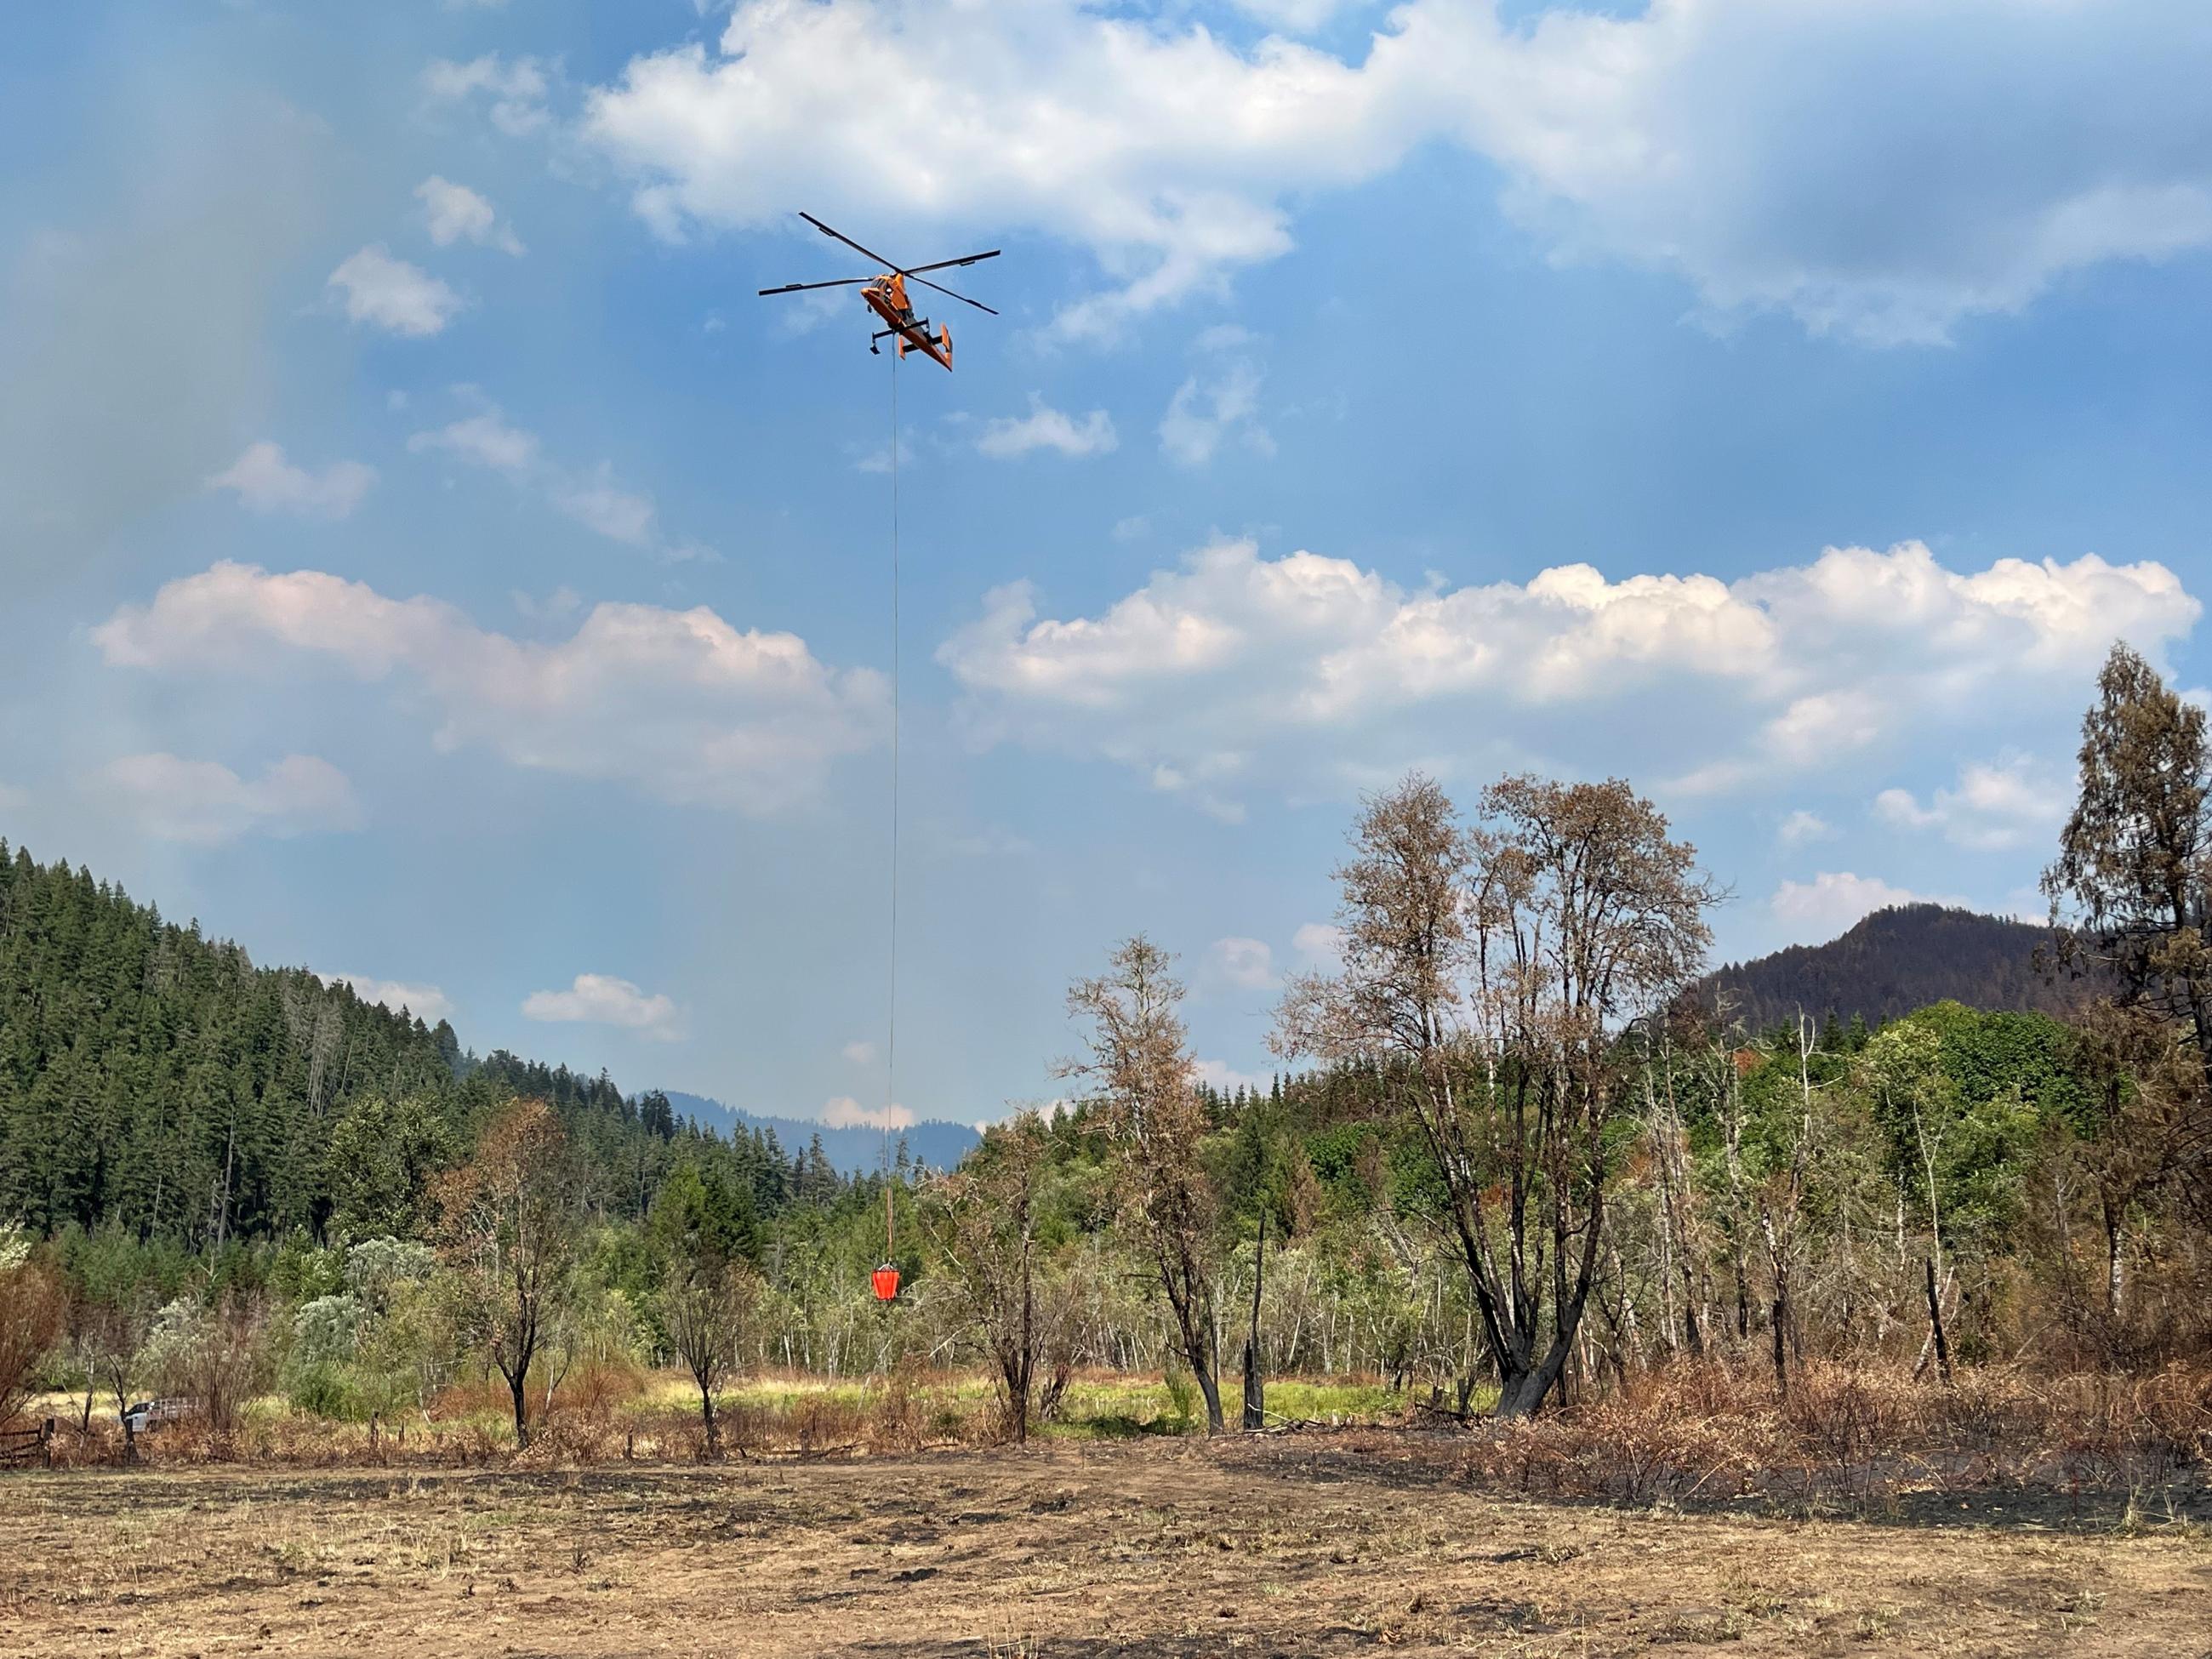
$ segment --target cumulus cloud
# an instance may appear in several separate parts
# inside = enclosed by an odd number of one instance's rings
[[[1623,771],[1676,791],[1731,792],[1786,772],[1873,762],[1911,732],[2046,720],[2077,703],[2109,643],[2124,636],[2154,654],[2191,627],[2201,607],[2164,565],[2002,559],[1978,571],[1946,568],[1923,544],[1827,550],[1808,565],[1771,568],[1728,582],[1708,575],[1641,574],[1615,581],[1583,563],[1544,570],[1527,582],[1408,589],[1352,562],[1302,551],[1268,560],[1248,540],[1210,544],[1092,616],[1044,617],[1030,584],[1000,588],[938,653],[968,695],[964,718],[975,742],[1012,741],[1109,759],[1218,811],[1259,787],[1327,799],[1386,781],[1415,763],[1448,775],[1522,766],[1565,773]]]
[[[526,473],[537,465],[539,441],[535,435],[509,425],[497,407],[489,407],[439,428],[416,433],[407,440],[410,453],[443,453],[471,465],[514,474]]]
[[[1158,428],[1162,452],[1171,460],[1186,466],[1201,466],[1211,460],[1224,440],[1235,438],[1256,454],[1273,454],[1274,441],[1258,418],[1258,393],[1263,378],[1255,363],[1241,358],[1186,379],[1173,395]]]
[[[511,137],[526,137],[544,131],[551,121],[547,102],[550,79],[538,59],[527,57],[509,61],[496,54],[488,54],[467,62],[434,58],[422,76],[424,92],[435,103],[483,102],[495,127]]]
[[[215,847],[254,834],[288,838],[307,833],[359,830],[365,819],[347,775],[319,757],[293,754],[265,767],[258,777],[248,780],[217,762],[188,760],[162,751],[118,757],[98,769],[91,780],[93,793],[112,809],[154,837],[193,845]]]
[[[532,992],[520,1007],[525,1018],[543,1022],[605,1024],[631,1030],[654,1040],[672,1041],[681,1036],[679,1011],[666,994],[647,994],[635,983],[620,978],[596,974],[579,974],[567,990]]]
[[[1310,965],[1333,964],[1340,957],[1345,939],[1344,930],[1336,925],[1319,922],[1302,923],[1295,931],[1292,939],[1293,950]]]
[[[875,1058],[876,1049],[872,1041],[856,1040],[844,1044],[841,1051],[843,1058],[851,1065],[864,1066],[871,1064]]]
[[[348,984],[361,1000],[381,1006],[395,1012],[407,1012],[431,1026],[451,1017],[454,1008],[450,998],[437,986],[386,980],[350,974],[317,975],[325,985]]]
[[[1265,941],[1244,937],[1228,937],[1215,940],[1208,948],[1207,961],[1212,973],[1225,984],[1241,989],[1268,989],[1278,983],[1271,948]]]
[[[644,547],[653,542],[657,508],[651,495],[621,489],[614,481],[611,467],[604,464],[587,475],[553,481],[550,498],[557,509],[604,537],[633,546]]]
[[[316,472],[289,463],[281,447],[267,441],[252,444],[226,471],[209,479],[210,488],[231,489],[243,504],[257,513],[286,513],[305,517],[334,520],[345,518],[359,506],[375,480],[375,470],[357,461],[337,461]]]
[[[986,423],[975,443],[978,452],[992,459],[1015,459],[1041,449],[1050,449],[1072,459],[1111,453],[1119,442],[1110,416],[1104,410],[1095,410],[1079,419],[1046,404],[1039,394],[1030,394],[1030,412],[1026,416],[994,418]]]
[[[2011,755],[1996,763],[1969,763],[1960,769],[1956,787],[1936,789],[1925,806],[1911,792],[1894,787],[1882,791],[1874,800],[1876,816],[1899,828],[1937,830],[1954,844],[1977,850],[2001,850],[2045,839],[2065,815],[2069,805],[2063,786],[2045,773],[2027,756]]]
[[[450,287],[409,262],[392,257],[382,245],[369,245],[348,258],[330,276],[325,287],[340,298],[348,318],[412,338],[438,334],[465,303]]]
[[[895,1103],[883,1108],[866,1108],[851,1097],[835,1097],[826,1102],[818,1116],[824,1127],[888,1129],[894,1132],[912,1127],[917,1121],[910,1109]]]
[[[873,745],[885,729],[886,685],[872,671],[831,671],[793,634],[738,629],[704,605],[681,611],[635,604],[600,603],[562,640],[534,643],[479,628],[455,607],[428,597],[392,599],[366,585],[313,570],[276,574],[254,566],[226,562],[165,585],[147,606],[125,605],[92,635],[110,665],[184,674],[290,672],[319,662],[368,682],[396,681],[440,712],[433,741],[441,750],[483,745],[514,765],[627,783],[666,800],[722,806],[754,815],[778,812],[815,797],[836,759]]]
[[[1886,0],[1777,6],[1769,0],[1656,0],[1622,16],[1589,3],[1506,16],[1492,0],[1408,0],[1349,58],[1277,35],[1243,46],[1175,8],[1151,17],[1068,0],[750,0],[735,7],[718,40],[641,55],[586,100],[583,135],[634,177],[635,208],[659,233],[776,222],[796,200],[830,203],[874,222],[956,234],[1019,225],[1089,249],[1111,287],[1060,318],[1067,331],[1099,333],[1290,249],[1297,201],[1375,179],[1422,145],[1455,145],[1503,181],[1503,207],[1559,258],[1616,259],[1680,273],[1711,314],[1780,309],[1813,329],[1883,343],[1941,341],[1963,316],[2019,309],[2069,270],[2212,247],[2212,47],[2191,0],[2023,4],[2021,0]],[[1294,32],[1324,21],[1328,0],[1240,0],[1247,12]]]
[[[1863,877],[1849,872],[1818,873],[1809,884],[1784,880],[1769,902],[1772,915],[1787,927],[1792,942],[1821,943],[1838,935],[1863,918],[1880,909],[1923,902],[1960,903],[1958,899],[1936,899],[1894,885],[1875,877]]]
[[[497,405],[488,403],[471,387],[459,389],[477,411],[445,426],[413,434],[407,442],[410,453],[443,454],[460,462],[501,473],[519,483],[534,488],[554,509],[604,537],[674,563],[713,556],[710,550],[689,542],[665,542],[659,535],[657,504],[650,494],[622,487],[607,462],[578,471],[544,460],[538,435],[511,425]]]
[[[1798,809],[1792,811],[1783,820],[1777,831],[1777,840],[1784,846],[1795,846],[1832,838],[1838,833],[1830,823],[1818,814],[1808,809]]]
[[[415,195],[422,202],[427,228],[434,244],[443,247],[459,240],[492,246],[514,256],[526,251],[510,227],[501,224],[491,203],[477,191],[434,174],[417,186]]]

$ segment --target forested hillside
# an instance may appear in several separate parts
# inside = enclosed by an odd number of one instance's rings
[[[789,1158],[772,1133],[713,1134],[679,1122],[664,1096],[627,1098],[614,1082],[495,1053],[483,1060],[464,1052],[452,1028],[398,1015],[302,969],[255,967],[241,947],[173,923],[82,869],[42,865],[0,842],[0,1213],[43,1233],[112,1226],[198,1249],[298,1231],[314,1237],[416,1233],[427,1220],[429,1181],[467,1153],[488,1115],[519,1093],[550,1101],[580,1153],[588,1207],[606,1217],[641,1215],[671,1167],[687,1158],[726,1170],[767,1214],[797,1195],[834,1193],[839,1180],[817,1148]]]
[[[2036,962],[2037,950],[2050,940],[2048,927],[1930,903],[1878,910],[1826,945],[1793,946],[1749,962],[1725,966],[1698,982],[1692,999],[1709,1009],[1723,997],[1733,1015],[1754,1030],[1789,1023],[1801,1009],[1817,1021],[1858,1019],[1875,1026],[1936,1002],[1954,1001],[1984,1011],[2043,1012],[2063,1017],[2081,1007],[2094,994],[2089,981],[2046,973]]]

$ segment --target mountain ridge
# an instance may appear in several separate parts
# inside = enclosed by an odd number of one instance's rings
[[[655,1091],[665,1097],[678,1115],[691,1117],[703,1127],[726,1130],[734,1126],[774,1133],[787,1155],[804,1149],[817,1136],[833,1166],[848,1176],[876,1173],[882,1166],[885,1139],[882,1130],[871,1127],[832,1127],[813,1120],[758,1113],[728,1105],[712,1097],[665,1088]],[[889,1138],[893,1158],[902,1142],[911,1160],[937,1169],[952,1169],[981,1139],[972,1126],[933,1118],[893,1132]]]
[[[1729,1000],[1732,1013],[1754,1032],[1793,1019],[1800,1009],[1815,1020],[1862,1018],[1873,1026],[1936,1002],[1950,1000],[1989,1012],[2039,1012],[2062,1017],[2078,1011],[2098,993],[2094,981],[2045,974],[2036,963],[2036,951],[2051,939],[2049,927],[1933,902],[1875,910],[1831,940],[1815,945],[1796,945],[1749,961],[1724,964],[1698,981],[1686,995],[1697,1006],[1711,1009],[1718,997]]]

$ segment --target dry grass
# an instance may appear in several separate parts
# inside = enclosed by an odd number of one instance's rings
[[[331,1419],[290,1409],[275,1397],[256,1402],[227,1433],[191,1422],[161,1428],[140,1437],[138,1462],[164,1468],[222,1463],[333,1468],[543,1468],[698,1462],[707,1455],[696,1394],[688,1379],[622,1364],[580,1367],[555,1390],[550,1410],[533,1411],[533,1446],[516,1453],[507,1385],[495,1376],[442,1389],[428,1408],[370,1424]],[[732,1460],[885,1454],[998,1444],[1004,1425],[988,1380],[975,1371],[913,1370],[861,1378],[831,1379],[807,1373],[760,1372],[743,1378],[718,1397],[722,1455]],[[1159,1378],[1096,1370],[1078,1375],[1056,1421],[1033,1426],[1042,1437],[1109,1438],[1194,1431],[1203,1419],[1179,1419]],[[1270,1402],[1291,1415],[1370,1423],[1395,1417],[1398,1399],[1373,1379],[1284,1379],[1270,1386]],[[55,1399],[52,1409],[64,1419],[55,1459],[58,1468],[122,1467],[125,1440],[110,1409],[96,1413],[88,1433],[76,1429],[77,1406]]]
[[[1778,1400],[1769,1376],[1689,1364],[1651,1372],[1599,1399],[1524,1425],[1498,1427],[1474,1438],[1466,1467],[1483,1485],[1528,1495],[1598,1498],[1633,1504],[1755,1499],[1798,1510],[1892,1509],[1916,1493],[2039,1492],[2084,1503],[2116,1494],[2182,1512],[2205,1501],[2204,1470],[2212,1461],[2212,1371],[2176,1369],[2148,1377],[2043,1377],[2000,1367],[1960,1372],[1956,1387],[1868,1367],[1813,1363],[1796,1372],[1787,1401]]]
[[[64,1658],[125,1652],[155,1659],[222,1652],[690,1655],[1139,1656],[1365,1652],[1377,1648],[1559,1659],[1666,1654],[2075,1656],[2200,1655],[2212,1648],[2212,1545],[2186,1528],[2131,1536],[2104,1516],[2076,1526],[1990,1522],[1986,1504],[1918,1522],[1836,1521],[1529,1501],[1469,1488],[1467,1436],[1366,1429],[1205,1443],[1176,1439],[722,1468],[336,1473],[240,1468],[15,1477],[0,1492],[0,1650]]]

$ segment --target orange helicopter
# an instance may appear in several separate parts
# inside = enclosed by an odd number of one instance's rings
[[[872,278],[856,277],[812,283],[796,283],[757,291],[763,296],[860,284],[863,301],[886,325],[870,336],[870,352],[879,353],[878,341],[896,336],[899,357],[919,351],[950,371],[952,367],[950,328],[939,324],[933,335],[929,319],[917,316],[907,295],[908,279],[993,315],[1000,314],[993,307],[921,277],[923,272],[968,265],[999,256],[999,249],[909,268],[901,268],[804,211],[799,216],[826,235],[849,246],[886,270]]]

